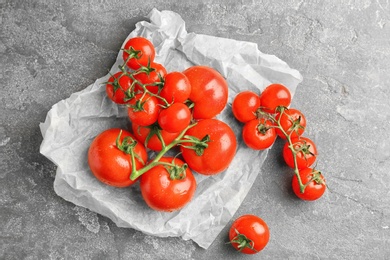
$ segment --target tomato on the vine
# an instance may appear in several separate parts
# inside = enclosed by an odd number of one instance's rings
[[[148,148],[154,151],[161,151],[163,148],[163,142],[165,146],[171,143],[178,137],[180,133],[171,133],[167,131],[162,129],[156,124],[155,124],[148,126],[141,126],[134,123],[132,123],[132,130],[134,135],[137,139],[138,140]]]
[[[235,220],[231,226],[229,230],[229,239],[231,244],[234,248],[242,253],[247,254],[254,254],[259,252],[265,248],[269,241],[270,235],[268,226],[264,220],[259,217],[255,215],[248,214],[240,217]]]
[[[278,106],[282,106],[287,107],[290,105],[292,97],[290,92],[288,88],[281,84],[274,83],[266,87],[260,95],[260,101],[263,111],[270,113],[275,113]]]
[[[324,193],[326,189],[326,183],[324,178],[321,172],[315,169],[311,168],[304,168],[299,171],[299,175],[301,179],[302,183],[305,187],[303,192],[301,192],[299,183],[297,175],[294,175],[292,179],[292,187],[293,191],[296,195],[298,197],[303,200],[311,201],[319,199]]]
[[[279,113],[276,114],[275,119],[279,121],[280,125],[284,132],[292,138],[295,138],[302,135],[304,133],[306,126],[306,118],[303,113],[299,110],[297,109],[292,108],[288,109],[283,109],[283,112]],[[287,139],[284,133],[278,128],[277,127],[276,131],[278,135],[279,136],[283,139]]]
[[[260,106],[260,98],[258,94],[252,91],[242,91],[236,95],[232,103],[232,110],[233,114],[237,120],[243,123],[245,123],[251,120],[256,118],[256,112],[257,110]]]
[[[228,99],[228,85],[226,81],[219,72],[212,68],[207,66],[201,66],[197,65],[188,68],[183,72],[189,80],[191,85],[191,91],[189,99],[194,103],[193,112],[193,117],[196,119],[201,119],[212,118],[219,114],[225,107],[227,103]]]
[[[160,109],[159,101],[156,97],[151,95],[147,93],[137,93],[133,98],[129,100],[128,105],[128,115],[131,121],[136,124],[140,125],[145,126],[151,125],[157,121]]]
[[[296,158],[297,168],[300,169],[309,167],[314,164],[317,154],[317,149],[315,143],[310,139],[306,137],[300,136],[302,137],[292,138],[291,140],[293,149],[295,154],[296,154]],[[293,151],[291,150],[288,142],[287,141],[283,148],[282,153],[284,159],[287,165],[292,168],[295,168],[294,158],[293,155]]]
[[[236,152],[237,146],[236,136],[230,126],[223,122],[217,119],[204,119],[197,122],[198,123],[186,132],[186,136],[190,138],[188,142],[183,143],[181,146],[181,151],[184,159],[192,170],[204,175],[215,175],[227,169],[234,157]]]
[[[168,107],[161,110],[158,117],[158,123],[162,129],[172,133],[177,133],[182,131],[187,127],[188,127],[191,121],[191,112],[187,105],[183,103],[174,103]]]
[[[144,87],[149,91],[154,94],[157,94],[162,86],[162,81],[167,72],[164,66],[161,64],[154,62],[152,62],[149,67],[143,67],[136,73],[133,74],[134,79],[138,81],[142,84],[146,86]],[[135,84],[136,88],[135,87],[135,91],[139,91],[143,92],[144,90],[142,86],[138,84]]]
[[[130,180],[130,176],[132,172],[132,164],[131,153],[129,153],[129,147],[133,147],[135,162],[135,168],[139,169],[144,166],[147,160],[147,153],[145,148],[142,144],[138,143],[132,134],[128,131],[117,128],[113,128],[104,131],[94,138],[90,146],[88,152],[88,163],[92,173],[97,179],[106,184],[117,187],[124,187],[132,185],[135,181]]]
[[[275,141],[277,136],[274,126],[272,122],[263,118],[258,119],[253,119],[245,123],[242,130],[242,135],[244,143],[249,147],[256,150],[261,150],[269,148]]]
[[[159,164],[155,166],[145,173],[140,178],[140,189],[143,197],[148,206],[155,210],[171,212],[181,209],[190,202],[194,195],[197,185],[196,180],[187,164],[186,164],[180,159],[172,157],[164,157],[159,160]]]
[[[154,61],[155,55],[156,54],[154,46],[149,40],[143,37],[133,37],[128,40],[125,44],[123,51],[123,59],[126,63],[129,68],[135,70],[139,69],[142,66],[146,66]]]
[[[166,75],[164,79],[164,85],[159,95],[163,98],[170,104],[174,102],[177,103],[183,103],[189,98],[191,91],[191,84],[187,77],[184,73],[176,71],[166,74]]]
[[[114,102],[118,104],[125,104],[127,101],[128,95],[126,94],[128,90],[132,87],[132,79],[127,75],[122,72],[118,72],[113,75],[111,75],[107,83],[106,84],[106,92],[108,97]]]

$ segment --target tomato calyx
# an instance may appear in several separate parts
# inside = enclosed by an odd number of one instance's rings
[[[180,165],[176,164],[174,158],[171,163],[160,162],[158,163],[164,165],[164,167],[169,174],[170,179],[173,180],[181,180],[185,178],[186,176],[186,171],[188,167],[189,166],[185,163],[182,165]]]
[[[122,142],[120,141],[122,133],[122,130],[121,130],[118,135],[116,139],[116,147],[123,152],[130,155],[131,157],[132,164],[133,170],[134,170],[136,166],[135,161],[136,158],[142,165],[145,165],[145,163],[141,157],[137,155],[134,151],[135,148],[138,143],[136,140],[129,136],[127,136],[124,138],[123,138]]]
[[[258,252],[254,247],[254,242],[243,234],[239,233],[239,232],[236,228],[235,231],[237,235],[228,243],[234,243],[239,245],[237,247],[239,252],[240,252],[246,248],[250,248],[248,249],[255,251],[253,252]]]
[[[187,146],[183,145],[183,147],[190,149],[192,149],[195,151],[196,155],[201,156],[203,155],[204,151],[208,146],[208,144],[207,143],[211,141],[210,136],[207,134],[201,139],[191,136],[185,136],[186,140],[187,138],[186,142],[190,142],[193,144],[189,146]]]
[[[272,128],[268,126],[265,123],[265,121],[261,122],[257,125],[257,131],[262,134],[265,135],[268,130]]]
[[[133,58],[138,60],[139,59],[142,57],[142,51],[138,50],[135,50],[131,45],[129,49],[121,49],[128,54],[128,56],[125,62],[125,64],[131,59]]]

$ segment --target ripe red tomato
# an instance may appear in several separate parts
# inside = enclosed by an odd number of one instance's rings
[[[142,175],[140,178],[140,189],[143,197],[148,206],[157,211],[165,211],[170,212],[178,210],[182,208],[190,202],[194,195],[197,186],[196,181],[191,171],[183,161],[177,158],[171,157],[162,157],[159,162],[165,163],[156,166]]]
[[[114,102],[118,104],[124,104],[127,102],[126,97],[127,99],[126,91],[131,88],[132,83],[132,79],[127,75],[122,72],[118,72],[116,73],[110,77],[106,85],[106,92],[108,97]]]
[[[171,133],[165,130],[161,129],[158,125],[154,124],[149,126],[141,126],[134,123],[132,123],[132,130],[134,135],[137,139],[138,140],[148,148],[154,151],[161,151],[163,147],[161,140],[163,140],[165,145],[172,143],[172,141],[178,137],[180,133]]]
[[[189,97],[191,92],[191,86],[190,82],[184,73],[175,71],[176,72],[171,72],[167,74],[166,75],[164,79],[164,85],[160,93],[160,96],[166,99],[166,101],[170,104],[174,102],[177,103],[182,103],[186,101]]]
[[[153,124],[157,121],[160,109],[159,102],[157,98],[146,93],[140,93],[135,95],[135,97],[131,99],[128,103],[129,108],[128,109],[128,115],[130,120],[134,123],[139,125],[146,126]]]
[[[256,118],[256,111],[260,106],[260,99],[259,95],[252,91],[242,91],[236,95],[232,103],[232,110],[233,114],[237,120],[243,123],[244,123]]]
[[[88,164],[93,174],[97,179],[106,184],[117,187],[124,187],[132,185],[135,181],[130,180],[130,176],[132,172],[132,166],[131,155],[125,152],[123,147],[132,143],[135,139],[133,135],[130,132],[116,128],[114,128],[101,132],[92,142],[88,151]],[[134,147],[135,161],[136,165],[135,168],[140,169],[147,160],[147,153],[145,148],[142,144],[138,143]],[[117,145],[117,139],[120,133],[121,133],[119,140],[119,148]]]
[[[303,200],[311,201],[319,199],[324,193],[326,189],[326,183],[324,178],[321,172],[317,170],[310,168],[304,168],[299,171],[299,175],[302,181],[302,184],[306,186],[303,193],[300,190],[300,186],[296,175],[293,176],[292,181],[292,187],[293,191],[296,195],[298,197]]]
[[[205,66],[192,66],[183,72],[189,80],[191,85],[191,93],[189,99],[194,103],[193,114],[194,119],[201,119],[212,118],[219,114],[225,107],[227,103],[228,99],[228,85],[226,81],[219,72],[212,68]]]
[[[138,74],[138,72],[134,74],[134,78],[146,87],[147,90],[155,94],[159,93],[160,87],[155,83],[161,83],[163,78],[167,73],[167,72],[164,66],[158,63],[152,62],[149,67],[142,67],[146,69],[145,70],[141,70]],[[138,84],[136,84],[136,86],[135,90],[143,92],[144,91],[143,87]]]
[[[306,119],[303,113],[299,110],[292,108],[288,109],[283,110],[283,113],[277,113],[275,119],[281,121],[279,121],[282,128],[291,138],[295,138],[302,135],[305,130],[306,126]],[[286,137],[283,133],[279,128],[276,128],[276,132],[281,138],[286,139]]]
[[[183,131],[190,124],[191,118],[191,112],[189,108],[183,103],[174,103],[167,108],[161,110],[158,117],[158,123],[162,129],[172,133],[177,133]]]
[[[272,84],[268,86],[264,89],[264,90],[260,95],[260,100],[261,106],[265,112],[271,113],[275,113],[278,106],[283,106],[287,107],[290,105],[291,101],[291,94],[289,90],[284,85],[280,84]]]
[[[260,119],[253,119],[245,123],[245,124],[242,130],[242,134],[243,140],[246,145],[252,149],[259,150],[267,149],[275,142],[277,135],[272,123],[268,120],[262,118]]]
[[[309,167],[314,164],[317,154],[317,149],[315,143],[310,139],[306,137],[300,137],[291,139],[294,150],[296,153],[296,160],[298,169],[301,169]],[[294,168],[294,162],[293,153],[289,147],[289,143],[286,143],[283,148],[282,154],[284,159],[286,163],[289,167]]]
[[[247,254],[254,254],[259,252],[265,248],[269,241],[270,235],[268,226],[264,220],[259,217],[255,215],[248,214],[240,217],[235,220],[229,230],[229,238],[230,242],[234,248],[242,253]]]
[[[191,128],[186,132],[186,136],[191,136],[199,140],[206,139],[208,141],[196,144],[188,142],[182,144],[181,151],[184,159],[192,170],[204,175],[215,175],[227,169],[236,154],[237,144],[235,134],[228,124],[216,119],[205,119],[199,121],[195,126]]]
[[[129,39],[125,44],[123,52],[123,59],[126,63],[129,68],[135,70],[139,69],[142,66],[146,66],[150,63],[154,61],[155,55],[155,49],[152,43],[147,39],[143,37],[135,37]]]

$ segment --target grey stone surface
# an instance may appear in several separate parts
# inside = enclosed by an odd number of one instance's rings
[[[390,184],[389,180],[390,156],[390,3],[384,0],[340,1],[308,1],[300,0],[278,1],[233,0],[205,1],[115,1],[91,0],[81,3],[69,0],[55,1],[22,1],[0,0],[0,101],[0,259],[390,259]],[[308,120],[307,136],[316,141],[319,151],[317,167],[325,173],[329,189],[322,199],[312,203],[302,202],[294,197],[290,187],[291,172],[281,160],[281,140],[273,147],[259,177],[234,217],[248,213],[260,215],[268,224],[271,231],[271,240],[265,250],[253,257],[237,254],[227,243],[228,225],[220,234],[208,250],[201,249],[195,243],[177,238],[156,238],[131,229],[118,228],[109,219],[65,201],[54,193],[53,184],[56,167],[38,152],[42,138],[38,127],[53,104],[88,86],[96,79],[105,75],[114,62],[120,46],[137,21],[143,20],[153,7],[178,12],[186,22],[187,31],[255,42],[262,52],[276,55],[301,72],[304,78],[295,95],[293,106],[304,111]]]

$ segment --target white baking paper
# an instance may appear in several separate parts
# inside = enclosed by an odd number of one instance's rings
[[[39,151],[57,165],[57,169],[54,185],[55,192],[64,199],[77,205],[85,207],[109,218],[120,227],[133,228],[147,234],[162,237],[181,237],[185,240],[191,239],[206,250],[230,220],[238,208],[256,179],[267,153],[252,150],[244,146],[241,137],[241,125],[234,118],[231,111],[231,102],[239,91],[250,89],[259,92],[272,83],[281,83],[287,86],[293,95],[297,86],[302,80],[300,73],[275,56],[262,53],[254,43],[186,32],[184,20],[176,13],[169,11],[160,11],[153,9],[147,18],[151,21],[142,21],[136,24],[136,29],[127,37],[142,36],[152,41],[157,51],[156,61],[163,64],[170,71],[181,71],[195,64],[211,66],[216,69],[227,79],[229,86],[229,102],[227,108],[217,117],[229,124],[236,134],[238,142],[237,154],[229,168],[224,172],[214,176],[207,177],[196,174],[198,186],[194,199],[182,210],[171,213],[161,213],[148,208],[141,197],[138,185],[126,188],[115,188],[102,184],[91,174],[87,162],[87,151],[93,138],[105,129],[116,127],[130,128],[126,109],[111,102],[106,96],[104,83],[108,80],[109,74],[89,86],[54,105],[48,113],[45,122],[40,124],[43,140]],[[118,65],[123,64],[122,51],[119,51],[117,60],[110,71],[111,75],[118,71]]]

